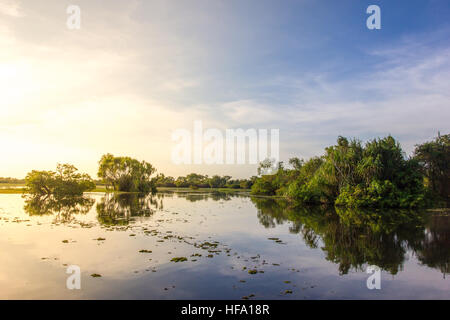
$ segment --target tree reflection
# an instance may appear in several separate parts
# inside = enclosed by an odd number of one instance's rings
[[[450,218],[448,215],[444,216],[440,215],[431,216],[428,224],[429,226],[416,251],[416,255],[421,263],[429,267],[439,269],[444,275],[450,273]]]
[[[151,194],[146,195],[133,193],[134,194],[117,194],[107,193],[96,206],[97,214],[97,218],[100,223],[104,225],[127,225],[134,217],[148,217],[154,214],[155,210],[162,209],[163,205],[162,197],[157,197]]]
[[[318,207],[291,207],[286,201],[282,200],[263,198],[251,198],[258,210],[258,219],[263,226],[270,228],[283,223],[290,222],[289,232],[301,234],[304,241],[311,248],[320,248],[326,253],[326,259],[339,265],[340,274],[346,274],[351,270],[363,270],[367,264],[375,265],[392,274],[397,274],[403,267],[407,251],[411,250],[423,264],[438,269],[444,274],[449,272],[450,250],[450,216],[430,216],[420,212],[389,210],[356,211],[349,209]]]
[[[41,196],[25,195],[25,203],[24,210],[31,216],[55,215],[55,222],[69,222],[74,220],[74,215],[85,214],[89,211],[94,204],[95,200],[89,197],[84,196],[68,197],[57,197],[52,195],[46,196]]]
[[[235,197],[241,196],[241,195],[223,192],[218,191],[214,191],[212,192],[208,192],[202,193],[198,192],[194,193],[177,193],[178,197],[183,198],[191,202],[202,201],[207,201],[210,199],[214,201],[228,201]]]

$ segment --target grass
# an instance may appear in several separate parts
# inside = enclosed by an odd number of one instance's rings
[[[25,193],[25,188],[4,188],[0,189],[0,194],[21,194]]]
[[[24,184],[20,183],[0,183],[0,188],[3,187],[10,187],[25,186]]]

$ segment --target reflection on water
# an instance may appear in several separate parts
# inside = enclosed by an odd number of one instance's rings
[[[41,274],[39,288],[47,286],[47,298],[239,298],[243,297],[292,299],[351,298],[450,298],[448,274],[450,270],[450,217],[445,214],[386,210],[365,212],[321,207],[292,207],[285,200],[253,197],[229,193],[158,193],[154,195],[124,194],[92,194],[83,197],[56,199],[52,197],[41,198],[4,195],[0,198],[0,232],[4,235],[0,240],[0,259],[5,262],[0,269],[0,298],[39,298],[32,287],[17,286],[7,275],[18,268],[27,265],[20,277],[26,278]],[[64,260],[63,267],[69,263],[79,265],[85,272],[85,289],[74,294],[55,284],[65,280],[65,275],[42,266],[42,261],[55,261]],[[364,286],[368,275],[364,272],[368,265],[376,265],[383,270],[384,289],[375,293]],[[102,273],[101,282],[90,278],[89,273]]]
[[[385,211],[380,215],[376,215],[376,224],[372,221],[359,222],[349,221],[347,217],[357,215],[349,209],[339,209],[337,213],[334,208],[289,208],[285,202],[271,199],[252,199],[258,209],[258,219],[265,227],[272,227],[285,221],[292,221],[292,226],[288,229],[293,233],[299,233],[307,245],[312,248],[318,248],[321,242],[321,248],[326,254],[326,259],[339,265],[340,274],[347,274],[351,268],[362,272],[366,264],[375,265],[392,274],[397,274],[402,268],[408,248],[416,253],[425,247],[421,244],[425,241],[425,214],[396,211]],[[440,258],[448,264],[449,258],[450,246],[440,246],[447,249],[442,251]],[[448,238],[450,228],[443,228],[438,238]],[[405,224],[400,218],[404,215],[416,216]],[[374,216],[374,212],[358,212],[358,215]],[[437,230],[428,229],[431,233],[436,234]],[[429,224],[429,228],[433,228],[434,224]],[[397,216],[397,221],[392,218]]]
[[[415,247],[415,251],[420,262],[429,267],[439,269],[444,275],[450,273],[450,220],[448,216],[433,215],[428,220],[427,229],[419,244]]]
[[[153,195],[133,194],[120,194],[116,195],[112,194],[106,194],[96,206],[98,221],[103,225],[127,225],[135,217],[150,217],[159,207],[163,209],[163,203],[158,201]]]
[[[78,197],[70,197],[56,198],[53,196],[30,196],[28,194],[25,198],[25,204],[24,209],[30,216],[55,215],[55,221],[60,222],[68,222],[73,220],[75,215],[80,214],[86,214],[94,204],[95,200],[89,197],[84,196]]]

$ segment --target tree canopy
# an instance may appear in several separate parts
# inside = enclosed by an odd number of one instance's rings
[[[141,192],[146,193],[155,191],[155,183],[151,176],[156,172],[156,169],[149,163],[145,161],[139,161],[130,157],[116,157],[109,153],[104,155],[103,155],[99,162],[98,176],[107,186],[112,186],[113,189],[117,191],[132,192]]]
[[[52,171],[40,171],[34,170],[28,173],[25,179],[27,190],[30,194],[38,196],[44,196],[53,195],[57,197],[72,196],[79,196],[83,194],[83,192],[95,189],[95,184],[89,175],[85,173],[82,174],[77,172],[78,170],[75,166],[68,164],[58,164],[57,167],[56,172]]]
[[[414,154],[415,159],[421,164],[422,171],[426,178],[426,184],[434,196],[438,196],[441,200],[446,201],[447,205],[450,204],[450,133],[442,136],[439,134],[437,138],[434,141],[426,142],[420,145],[417,145]]]
[[[449,157],[448,136],[441,137],[434,142],[425,144],[417,148],[415,157],[407,159],[399,144],[391,135],[384,138],[373,139],[364,144],[360,140],[338,137],[336,145],[325,148],[325,154],[306,161],[296,158],[289,159],[290,168],[285,168],[283,163],[279,163],[275,173],[262,175],[256,180],[252,188],[252,193],[258,194],[286,196],[294,201],[306,203],[325,203],[353,207],[416,207],[425,205],[427,201],[427,191],[422,170],[426,171],[434,190],[438,190],[443,195],[448,195],[448,183],[449,179],[448,170]],[[269,166],[265,161],[260,167]]]

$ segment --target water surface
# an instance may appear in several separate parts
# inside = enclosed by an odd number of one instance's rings
[[[159,193],[153,196],[88,194],[83,198],[69,199],[58,201],[50,199],[28,199],[16,194],[0,194],[0,299],[257,299],[450,299],[450,216],[443,214],[424,214],[422,220],[399,224],[384,220],[375,225],[348,223],[333,210],[324,208],[291,208],[285,201],[219,193]],[[369,290],[366,285],[368,264],[381,267],[381,290]],[[81,290],[68,290],[66,268],[75,264],[81,268]],[[185,261],[174,262],[175,257]],[[93,273],[102,277],[92,277]]]

